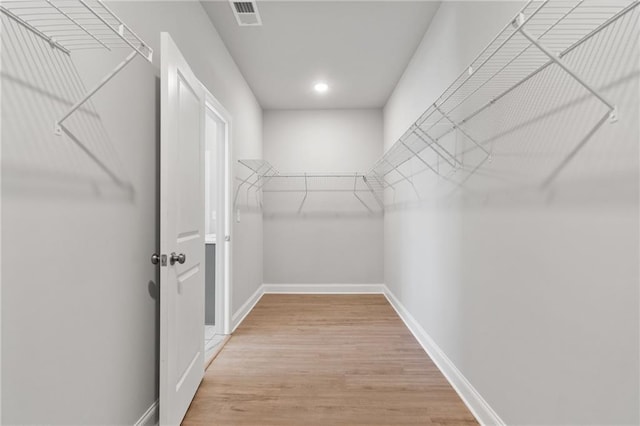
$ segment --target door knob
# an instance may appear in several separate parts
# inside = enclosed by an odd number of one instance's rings
[[[154,253],[151,257],[151,263],[155,265],[157,265],[158,264],[160,260],[160,256],[156,253]]]
[[[173,265],[177,262],[180,264],[184,264],[186,260],[186,255],[182,253],[180,254],[176,254],[174,251],[172,254],[171,252],[170,261],[171,265]]]

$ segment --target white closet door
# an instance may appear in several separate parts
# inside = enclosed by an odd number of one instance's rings
[[[160,291],[160,321],[160,424],[179,424],[183,418],[203,377],[204,367],[204,202],[204,90],[168,33],[161,33],[161,138],[161,253],[168,258],[161,260]]]

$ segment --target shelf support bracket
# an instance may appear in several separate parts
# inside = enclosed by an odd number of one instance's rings
[[[138,52],[134,49],[126,58],[123,62],[122,62],[95,87],[90,91],[80,100],[75,103],[61,119],[56,122],[54,130],[56,135],[62,135],[62,127],[63,122],[84,104],[97,92],[113,78],[137,56]]]
[[[250,188],[255,188],[256,192],[257,191],[264,185],[262,184],[258,185],[258,184],[262,179],[263,183],[266,176],[267,178],[269,173],[273,168],[273,166],[269,166],[265,172],[263,173],[259,173],[259,169],[257,175],[257,179],[253,182],[249,184],[249,188],[247,188],[248,191],[249,189]]]
[[[401,181],[406,180],[407,180],[408,182],[409,178],[401,172],[397,166],[395,166],[387,160],[385,158],[381,159],[386,163],[390,165],[392,167],[390,171],[386,174],[391,173],[391,171],[394,171],[400,175],[402,179]]]
[[[611,103],[595,89],[592,87],[564,63],[560,57],[551,51],[535,37],[527,31],[524,27],[526,21],[523,13],[520,13],[512,23],[515,29],[519,32],[530,42],[546,55],[551,61],[557,65],[588,91],[603,103],[609,110],[609,119],[610,123],[614,123],[618,121],[617,107]]]
[[[409,147],[404,141],[401,141],[402,145],[409,151],[410,151],[412,155],[425,165],[437,175],[439,175],[438,171],[427,162],[420,156],[419,156],[417,152]]]
[[[483,146],[466,132],[459,123],[457,123],[452,119],[440,108],[434,103],[433,106],[446,120],[450,122],[454,129],[458,130],[477,147],[485,153],[489,159],[489,161],[492,161],[492,156],[490,152]]]
[[[234,209],[237,205],[237,201],[240,193],[240,189],[255,175],[258,173],[254,171],[252,171],[252,172],[248,177],[241,181],[236,190],[236,194],[234,200]]]
[[[357,189],[358,173],[354,173],[354,178],[353,193],[356,199],[372,214],[373,214],[373,210],[367,205],[357,193]],[[367,182],[363,175],[363,179],[365,183]],[[376,198],[374,194],[374,198],[378,199]]]
[[[388,163],[388,164],[392,166],[392,170],[399,174],[404,181],[408,181],[412,187],[418,199],[420,198],[420,195],[416,188],[414,183],[413,180],[400,171],[398,166],[393,166],[389,161],[385,159],[384,161]],[[406,148],[406,144],[403,141],[399,141],[405,146]],[[433,170],[433,169],[430,165],[429,167]]]
[[[381,200],[369,181],[369,180],[366,176],[362,176],[362,178],[364,182],[381,208],[384,209],[384,204],[382,200]],[[355,183],[354,185],[354,195],[355,193]],[[369,207],[367,206],[368,209],[373,213]],[[379,180],[377,177],[374,179]]]
[[[461,165],[460,161],[457,158],[441,145],[425,131],[416,125],[414,132],[420,139],[440,157],[453,167],[456,168],[456,164]],[[437,150],[433,146],[434,144],[447,154],[453,161],[453,163],[447,158],[444,156]],[[431,141],[430,144],[425,138],[425,137]]]

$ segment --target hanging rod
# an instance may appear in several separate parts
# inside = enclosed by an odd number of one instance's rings
[[[72,106],[54,125],[54,134],[61,135],[64,128],[63,123],[65,121],[133,60],[137,55],[152,63],[153,50],[132,30],[124,23],[100,0],[3,0],[0,6],[0,11],[48,43],[52,47],[68,55],[75,50],[100,49],[110,50],[123,48],[132,49],[131,53],[92,89]]]
[[[257,192],[276,193],[304,193],[303,197],[297,211],[301,213],[310,193],[351,193],[371,213],[375,212],[367,203],[360,194],[371,194],[382,209],[382,189],[376,177],[370,177],[363,173],[357,172],[341,172],[335,173],[321,172],[315,173],[311,172],[279,173],[268,161],[251,159],[251,160],[242,159],[237,161],[251,171],[247,176],[241,179],[236,191],[234,202],[236,207],[241,188],[246,187],[247,193],[252,188]],[[301,187],[290,189],[277,189],[271,188],[263,189],[268,182],[283,182],[287,180],[298,180]],[[315,187],[320,182],[326,182],[328,179],[331,183],[320,188]]]
[[[491,161],[491,153],[466,129],[466,124],[514,90],[548,67],[554,65],[558,67],[604,106],[608,111],[608,119],[611,124],[617,121],[617,108],[602,93],[566,64],[563,59],[566,55],[632,10],[640,4],[640,0],[559,0],[551,1],[530,0],[464,70],[370,169],[366,176],[375,176],[387,186],[385,176],[394,171],[402,177],[394,183],[410,179],[398,169],[407,161],[416,158],[439,176],[438,170],[421,157],[421,153],[429,147],[439,158],[450,164],[454,170],[462,165],[460,155],[442,149],[442,139],[456,130],[486,156],[479,162]]]

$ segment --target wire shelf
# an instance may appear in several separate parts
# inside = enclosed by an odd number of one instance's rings
[[[96,49],[109,49],[128,48],[133,49],[146,59],[151,62],[153,52],[151,48],[127,26],[105,5],[99,0],[3,0],[0,6],[0,11],[11,17],[55,47],[68,54],[73,50]]]
[[[138,55],[151,63],[154,51],[124,23],[100,0],[2,0],[0,11],[48,43],[53,48],[57,49],[67,55],[76,50],[105,49],[110,51],[114,49],[131,49],[131,53],[113,71],[103,78],[97,86],[90,90],[67,111],[54,125],[55,134],[69,133],[62,124],[66,120]]]
[[[394,171],[402,176],[400,180],[409,179],[397,169],[411,159],[416,158],[436,174],[441,175],[437,166],[423,159],[421,153],[426,150],[433,151],[440,162],[448,164],[454,170],[463,167],[462,156],[464,152],[449,141],[456,132],[474,149],[482,154],[478,164],[491,160],[491,152],[465,128],[472,120],[515,89],[549,66],[559,66],[589,93],[600,100],[611,121],[615,121],[617,112],[614,106],[564,64],[563,57],[637,6],[640,1],[620,0],[531,0],[498,34],[474,60],[415,122],[370,170],[368,176],[376,176],[386,187],[391,186],[385,180],[385,176]]]
[[[298,211],[302,210],[309,193],[352,193],[359,202],[369,211],[375,212],[363,198],[363,194],[370,194],[382,209],[382,199],[376,182],[370,182],[368,177],[364,174],[359,172],[333,173],[328,172],[310,173],[306,172],[292,173],[280,173],[269,163],[263,160],[237,160],[252,172],[239,183],[237,190],[234,204],[236,204],[242,187],[246,186],[247,192],[251,189],[265,193],[305,193]]]

